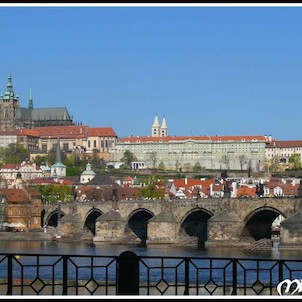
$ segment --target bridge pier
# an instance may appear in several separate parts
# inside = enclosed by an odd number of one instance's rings
[[[178,236],[178,226],[179,224],[175,218],[173,213],[165,211],[149,219],[147,227],[148,227],[147,234],[147,238],[146,245],[157,244],[174,244]]]
[[[96,227],[96,233],[94,239],[93,237],[93,241],[98,242],[104,242],[109,243],[115,241],[124,237],[125,235],[125,230],[127,222],[123,220],[119,211],[120,210],[118,210],[113,209],[108,212],[97,218],[95,223]]]
[[[279,249],[286,250],[286,249],[293,250],[302,250],[302,215],[301,211],[297,213],[286,219],[280,223],[280,240]]]
[[[230,213],[225,209],[220,212],[212,217],[208,221],[208,239],[205,243],[205,246],[224,246],[228,247],[233,246],[246,245],[247,243],[246,241],[242,240],[241,235],[241,220],[234,212]]]

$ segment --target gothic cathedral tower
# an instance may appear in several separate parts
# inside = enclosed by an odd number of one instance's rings
[[[4,97],[1,93],[0,98],[0,130],[10,130],[15,128],[16,116],[17,113],[19,109],[19,97],[14,94],[11,75],[9,75],[8,80],[6,92],[5,91]]]
[[[156,113],[156,115],[152,126],[152,137],[164,137],[168,136],[168,130],[165,117],[164,115],[162,122],[162,125],[160,126],[158,118]]]

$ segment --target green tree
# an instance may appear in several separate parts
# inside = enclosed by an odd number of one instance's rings
[[[0,164],[4,163],[5,161],[5,160],[6,154],[5,156],[6,152],[6,148],[2,147],[0,147]]]
[[[14,143],[10,144],[5,148],[4,155],[5,156],[4,161],[6,163],[20,163],[23,161],[28,160],[29,156],[28,150],[21,145],[19,144]]]
[[[289,169],[292,170],[296,170],[294,171],[301,170],[302,166],[301,165],[301,158],[299,154],[296,153],[292,154],[289,158],[288,163],[289,161]]]
[[[73,201],[72,196],[71,194],[72,190],[71,186],[65,185],[41,185],[37,187],[37,188],[42,195],[42,200],[44,203],[47,202],[56,202],[60,201],[64,202]]]
[[[122,158],[121,159],[122,163],[123,162],[122,168],[129,169],[131,169],[131,162],[132,162],[137,160],[136,156],[129,150],[126,150],[124,153]]]
[[[165,171],[165,166],[163,162],[164,161],[161,161],[158,166],[158,170],[161,171]]]
[[[45,163],[45,158],[39,155],[38,155],[34,158],[33,162],[35,163],[39,166],[40,166]]]
[[[193,167],[193,172],[200,172],[202,170],[201,166],[199,162],[196,162],[194,166]]]

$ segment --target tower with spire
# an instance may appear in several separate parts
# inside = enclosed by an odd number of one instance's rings
[[[60,142],[59,137],[57,142],[56,149],[56,162],[51,167],[51,177],[56,178],[65,177],[66,175],[66,167],[62,162],[62,155],[60,146]]]
[[[23,128],[30,129],[34,127],[57,126],[65,126],[74,125],[73,119],[70,116],[66,107],[42,108],[34,108],[33,104],[32,89],[30,88],[29,94],[29,98],[28,107],[20,107],[19,98],[14,92],[11,73],[9,73],[8,80],[5,93],[0,95],[0,130],[10,130],[19,129]]]
[[[19,108],[19,97],[15,94],[13,90],[12,79],[11,74],[9,74],[8,79],[7,87],[5,93],[0,95],[0,130],[5,130],[15,128],[15,126],[17,115]]]
[[[152,127],[152,137],[164,137],[168,136],[168,129],[166,121],[165,116],[163,117],[162,124],[160,125],[157,114],[156,113],[155,118]]]

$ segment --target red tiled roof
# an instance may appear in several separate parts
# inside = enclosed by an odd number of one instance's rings
[[[143,136],[131,137],[126,137],[119,140],[119,143],[151,143],[180,141],[186,141],[193,140],[197,141],[218,142],[232,142],[230,141],[239,142],[243,140],[248,141],[250,141],[255,140],[265,142],[266,140],[265,136],[256,135],[252,136],[248,136],[178,136],[156,137]]]
[[[86,137],[88,130],[88,126],[48,126],[46,127],[35,127],[34,126],[33,131],[37,132],[40,137],[43,138],[49,138],[47,137],[56,138],[67,138],[82,137]]]
[[[11,164],[13,163],[6,163],[0,166],[1,169],[11,169],[9,170],[19,169],[21,165],[22,164],[16,163]]]
[[[17,130],[1,130],[0,132],[0,136],[16,136],[17,134]]]
[[[10,202],[19,202],[28,201],[28,198],[24,191],[21,189],[2,189],[0,192],[5,195],[7,200]]]
[[[88,132],[87,136],[91,136],[106,137],[116,137],[116,135],[114,131],[111,127],[105,127],[101,128],[88,128]]]
[[[251,188],[246,186],[240,186],[239,188],[238,186],[237,193],[237,197],[244,196],[254,197],[256,194],[256,188],[254,187]]]
[[[294,141],[277,141],[271,142],[268,144],[267,144],[266,148],[287,148],[302,147],[302,141],[292,140]]]
[[[78,138],[90,136],[109,137],[107,136],[113,137],[111,136],[116,137],[116,135],[114,131],[111,127],[107,127],[91,128],[88,126],[50,126],[46,127],[34,127],[33,130],[36,133],[42,138],[49,138],[47,137],[56,138]]]
[[[28,136],[39,137],[39,136],[38,132],[34,131],[31,129],[20,129],[16,130],[17,137],[18,136]]]
[[[53,179],[49,178],[38,178],[34,179],[28,180],[29,183],[34,184],[57,184]]]

